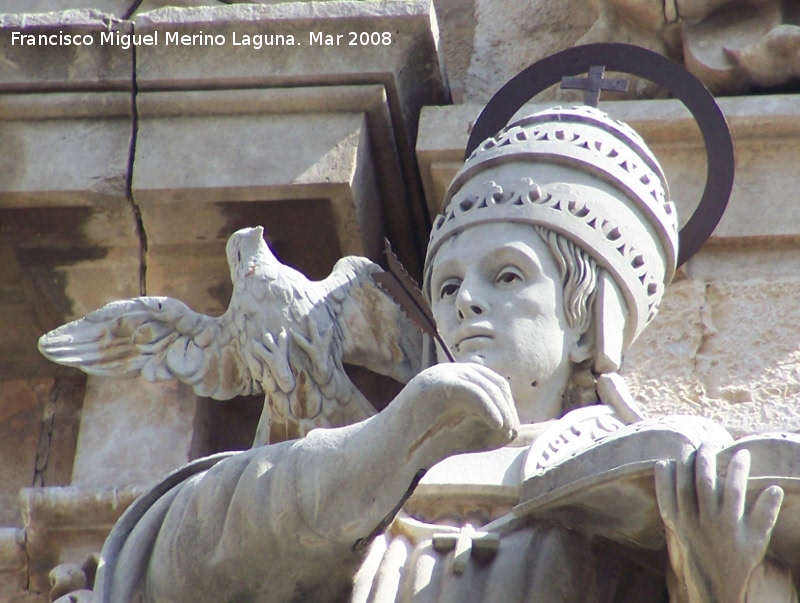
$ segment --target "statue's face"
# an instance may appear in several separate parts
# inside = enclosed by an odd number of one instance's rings
[[[563,294],[560,274],[548,246],[529,225],[506,223],[495,223],[470,228],[444,242],[436,257],[431,276],[432,310],[441,334],[459,362],[473,362],[489,367],[509,380],[521,422],[532,422],[548,420],[560,416],[562,399],[571,371],[569,352],[579,335],[567,324],[563,308]]]

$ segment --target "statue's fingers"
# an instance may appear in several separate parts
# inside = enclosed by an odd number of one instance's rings
[[[719,495],[717,487],[716,450],[707,445],[702,444],[695,455],[695,482],[697,501],[698,507],[701,513],[715,513],[719,506]]]
[[[750,471],[751,459],[749,451],[744,449],[736,452],[731,459],[728,465],[727,476],[725,480],[723,496],[723,512],[730,517],[738,521],[744,516],[747,487],[747,483]]]
[[[502,411],[494,402],[494,401],[500,393],[493,384],[480,383],[473,379],[468,379],[463,387],[470,393],[466,400],[476,401],[484,421],[490,428],[495,430],[501,428],[507,424],[505,415]]]
[[[698,511],[698,505],[695,482],[695,463],[696,451],[692,449],[684,450],[683,456],[676,463],[676,484],[677,504],[678,514],[692,516],[696,515]]]
[[[474,364],[470,364],[471,369],[475,375],[482,379],[481,383],[491,384],[491,392],[496,404],[500,406],[503,414],[507,421],[516,421],[517,414],[507,379],[490,369],[481,365]]]
[[[276,340],[270,332],[265,332],[262,337],[263,349],[273,355],[276,351],[278,346]]]
[[[773,485],[761,492],[755,502],[750,513],[750,517],[749,526],[751,531],[760,538],[768,540],[777,521],[784,496],[784,491],[781,487]]]
[[[495,407],[496,407],[502,416],[504,425],[517,427],[518,422],[517,413],[510,392],[510,388],[507,381],[490,370],[491,375],[486,375],[486,379],[482,385],[490,395]]]
[[[676,462],[662,461],[656,461],[654,470],[656,497],[660,513],[663,520],[668,527],[674,529],[678,516],[678,512],[676,490]]]
[[[313,357],[316,350],[316,346],[317,342],[314,338],[313,332],[311,335],[311,339],[306,338],[302,333],[293,330],[291,333],[292,338],[296,345],[302,349],[309,357]]]
[[[480,394],[471,397],[482,409],[484,420],[491,429],[511,433],[517,433],[519,426],[519,420],[509,392],[509,388],[504,379],[485,367],[474,364],[465,364],[461,365],[448,365],[457,370],[457,376],[468,384],[468,390]]]
[[[488,381],[496,385],[501,390],[505,392],[510,396],[510,387],[507,379],[488,367],[476,364],[471,364],[470,366]]]

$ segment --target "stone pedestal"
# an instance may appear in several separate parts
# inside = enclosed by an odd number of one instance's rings
[[[53,567],[62,563],[84,564],[90,556],[99,552],[110,530],[127,507],[144,492],[144,488],[80,487],[60,487],[56,488],[28,488],[20,491],[20,503],[25,523],[24,542],[25,560],[24,575],[27,590],[37,593],[48,593],[50,589],[48,574]]]

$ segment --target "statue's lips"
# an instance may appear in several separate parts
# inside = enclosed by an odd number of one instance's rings
[[[473,328],[462,332],[459,336],[455,348],[460,352],[464,352],[473,351],[484,347],[490,341],[494,338],[494,334],[490,329],[482,328]]]

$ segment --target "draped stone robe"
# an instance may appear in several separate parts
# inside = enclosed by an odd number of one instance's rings
[[[516,516],[512,509],[518,504],[525,467],[538,462],[530,456],[547,457],[554,463],[565,448],[581,448],[602,434],[624,425],[604,407],[582,410],[578,419],[561,420],[573,440],[564,442],[563,426],[550,427],[548,438],[532,446],[508,447],[496,451],[456,456],[437,464],[424,478],[387,533],[376,539],[356,578],[351,603],[510,603],[668,601],[664,575],[668,560],[664,551],[647,552],[627,548],[608,540],[593,541],[578,532],[524,516]],[[604,425],[596,424],[599,416]]]
[[[200,461],[177,472],[132,507],[110,535],[96,585],[102,603],[152,602],[340,602],[344,603],[429,602],[490,603],[667,601],[663,575],[667,557],[629,551],[615,544],[591,542],[578,532],[528,518],[516,518],[511,511],[519,500],[524,465],[531,452],[528,446],[510,447],[490,452],[455,456],[433,467],[389,528],[361,552],[351,541],[337,542],[319,534],[292,505],[295,472],[302,470],[296,441]]]

